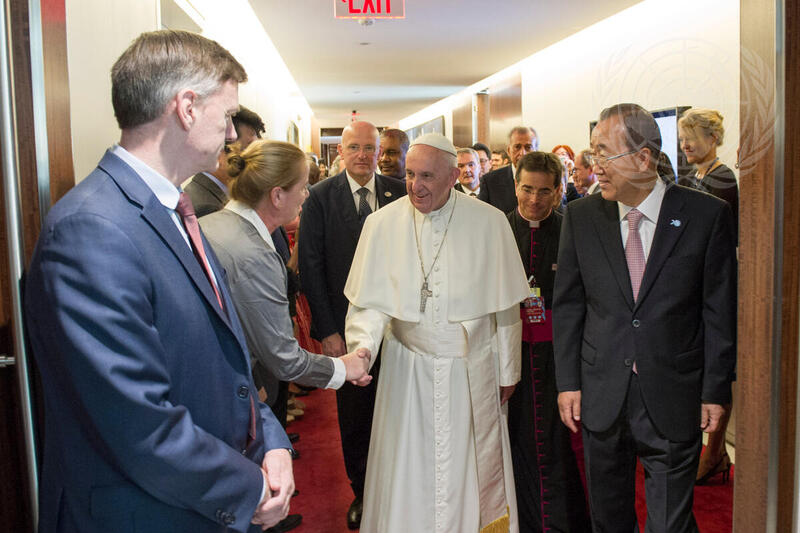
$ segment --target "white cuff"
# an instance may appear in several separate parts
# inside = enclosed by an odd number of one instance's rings
[[[338,389],[344,384],[346,377],[346,368],[344,362],[338,358],[331,358],[334,366],[334,372],[331,378],[326,386],[327,389]]]
[[[519,315],[519,308],[517,304],[510,309],[497,313],[497,340],[500,386],[510,386],[515,384],[520,380],[521,368],[521,357],[522,325]]]

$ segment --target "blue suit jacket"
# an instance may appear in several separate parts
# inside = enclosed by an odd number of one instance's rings
[[[56,204],[47,217],[29,269],[25,295],[25,317],[34,354],[42,375],[47,413],[41,475],[39,532],[210,532],[260,530],[249,524],[264,486],[259,465],[267,449],[290,447],[287,436],[268,408],[261,403],[256,439],[247,445],[253,391],[248,349],[224,279],[224,272],[207,242],[204,246],[217,277],[228,314],[221,310],[208,280],[170,216],[139,176],[115,155],[106,152],[97,169]]]

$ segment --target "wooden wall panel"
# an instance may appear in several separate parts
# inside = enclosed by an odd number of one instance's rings
[[[473,144],[472,111],[472,99],[469,97],[463,99],[458,106],[454,107],[452,111],[453,131],[453,142],[456,147],[468,147]]]
[[[75,185],[71,137],[70,100],[67,51],[65,0],[41,0],[44,67],[46,84],[45,89],[49,161],[51,206]]]
[[[478,93],[475,97],[477,125],[477,141],[487,145],[488,146],[490,141],[491,118],[489,97],[488,93]]]
[[[12,0],[9,12],[12,44],[13,69],[17,127],[18,165],[19,177],[18,181],[23,229],[23,252],[26,259],[30,258],[39,230],[38,188],[36,174],[35,147],[33,141],[33,108],[31,87],[28,3],[22,0]],[[0,369],[0,503],[0,522],[11,531],[33,531],[33,518],[28,502],[28,495],[31,489],[28,485],[24,443],[22,431],[22,420],[15,366]],[[0,340],[4,354],[16,356],[12,334],[14,319],[11,300],[11,285],[14,281],[9,278],[9,244],[6,238],[5,205],[0,208],[1,225],[3,234],[0,255],[3,262],[2,299],[2,312],[0,316]]]
[[[28,0],[11,0],[9,12],[12,44],[14,85],[16,109],[19,201],[21,206],[24,263],[29,261],[40,230],[39,184],[37,174],[31,70]],[[65,10],[64,0],[43,0],[41,4],[43,25],[45,92],[45,108],[47,112],[48,153],[50,176],[48,186],[52,203],[62,196],[74,185],[70,128],[69,95],[67,80]],[[32,531],[34,521],[28,505],[28,499],[31,489],[27,484],[25,449],[22,433],[22,421],[15,367],[0,368],[0,502],[0,529],[24,533]],[[8,272],[9,251],[5,223],[5,204],[0,206],[0,260],[3,266],[0,281],[0,353],[17,356],[13,349],[11,283]],[[31,375],[31,384],[36,395],[36,377]]]
[[[505,149],[508,145],[508,133],[513,127],[522,125],[521,75],[517,74],[488,88],[489,89],[490,113],[490,132],[489,145],[492,150]]]
[[[798,3],[773,0],[741,0],[740,5],[741,67],[740,182],[739,348],[738,377],[734,407],[736,411],[736,480],[734,496],[734,532],[792,531],[797,418],[798,330],[798,300],[800,264],[800,155],[796,149],[800,140],[800,110],[795,102],[800,94],[800,50],[796,38],[800,16]],[[781,77],[780,56],[776,47],[782,34],[779,24],[785,24],[785,46],[781,43],[784,63]],[[784,14],[784,20],[776,18],[781,10]],[[776,168],[776,153],[781,164]]]
[[[781,302],[780,377],[779,404],[781,408],[779,423],[780,432],[778,446],[779,451],[778,502],[777,531],[792,531],[794,501],[796,497],[794,482],[796,450],[798,352],[798,326],[800,319],[798,300],[800,293],[800,153],[797,149],[800,144],[800,106],[796,103],[800,95],[800,43],[796,37],[800,15],[800,4],[796,2],[784,2],[786,37],[785,50],[785,104],[784,169],[782,186],[783,210],[782,290],[779,296]]]

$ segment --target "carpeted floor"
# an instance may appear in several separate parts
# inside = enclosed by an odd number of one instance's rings
[[[303,514],[303,524],[292,531],[299,533],[344,533],[349,531],[346,526],[346,512],[353,498],[343,465],[336,410],[335,391],[317,390],[300,399],[306,404],[305,417],[291,424],[287,430],[300,433],[301,438],[294,446],[301,452],[301,457],[293,463],[296,485],[300,493],[292,502],[291,512]],[[695,514],[701,533],[731,533],[732,527],[733,469],[728,485],[723,485],[719,475],[709,485],[695,488]],[[640,466],[637,478],[637,511],[642,525],[646,512],[643,496],[643,473]]]

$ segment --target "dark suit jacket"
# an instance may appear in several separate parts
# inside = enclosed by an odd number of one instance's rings
[[[594,194],[571,203],[564,215],[554,293],[554,340],[558,391],[581,390],[581,420],[587,429],[600,432],[609,428],[620,413],[628,388],[632,364],[635,360],[644,402],[657,429],[671,440],[685,441],[696,437],[700,427],[700,403],[729,404],[736,357],[736,282],[735,238],[730,208],[725,203],[709,195],[676,185],[667,187],[637,301],[634,303],[621,236],[617,204]]]
[[[481,178],[480,192],[478,198],[500,209],[503,213],[507,214],[517,207],[517,200],[515,192],[515,182],[511,165],[508,165],[488,173]]]
[[[344,337],[344,322],[349,303],[343,292],[361,230],[361,226],[346,174],[342,173],[313,185],[304,204],[299,228],[298,249],[299,268],[302,286],[310,306],[312,318],[312,336],[319,340],[337,332]],[[375,173],[375,180],[377,201],[380,207],[405,195],[406,188],[397,180]]]
[[[191,531],[211,532],[259,530],[249,524],[263,489],[260,463],[267,449],[290,447],[287,436],[268,408],[261,403],[256,439],[247,445],[254,387],[250,374],[249,355],[221,267],[208,242],[203,243],[228,313],[220,308],[208,279],[167,211],[143,181],[128,165],[109,151],[97,168],[52,208],[43,227],[28,274],[25,297],[26,324],[44,385],[46,424],[41,476],[39,531],[95,533],[114,531],[160,532]]]
[[[228,200],[226,193],[204,173],[197,173],[184,189],[191,199],[196,215],[198,218],[222,209]]]
[[[454,189],[465,194],[469,195],[473,192],[463,187],[461,183],[456,183],[454,187]]]

